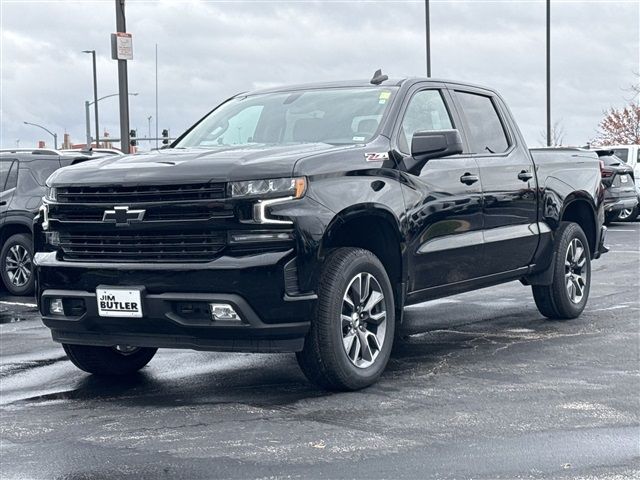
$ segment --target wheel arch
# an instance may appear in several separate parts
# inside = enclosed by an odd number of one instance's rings
[[[33,230],[31,222],[23,221],[13,221],[9,223],[4,223],[0,228],[0,248],[9,237],[16,234],[26,234],[33,237]]]
[[[318,254],[320,260],[324,259],[331,249],[341,247],[354,247],[363,248],[374,253],[384,266],[393,287],[397,314],[396,318],[400,320],[404,303],[407,268],[403,236],[399,221],[393,213],[383,205],[375,204],[362,204],[352,206],[338,213],[329,224],[322,238]]]
[[[568,221],[576,223],[583,229],[588,241],[592,259],[596,253],[598,232],[596,211],[593,204],[590,200],[588,196],[580,195],[576,192],[567,198],[564,204],[560,217],[560,221]]]

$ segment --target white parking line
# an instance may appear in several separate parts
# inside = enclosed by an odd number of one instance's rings
[[[631,229],[614,229],[616,230],[609,229],[608,231],[607,229],[607,234],[615,232],[637,232],[637,230]]]
[[[14,302],[0,301],[0,304],[18,306],[32,307],[34,308],[38,306],[34,303],[30,303]]]

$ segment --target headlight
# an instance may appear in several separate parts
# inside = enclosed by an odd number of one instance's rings
[[[280,178],[277,179],[253,180],[249,181],[231,182],[229,187],[231,197],[261,197],[290,196],[296,198],[301,198],[304,194],[306,190],[306,178]]]
[[[57,189],[54,187],[47,187],[46,190],[45,198],[50,201],[57,201]]]

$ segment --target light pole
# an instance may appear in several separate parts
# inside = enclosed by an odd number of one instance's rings
[[[86,133],[86,140],[87,148],[91,148],[92,141],[90,131],[90,106],[96,104],[101,100],[119,95],[118,93],[107,95],[102,97],[93,102],[85,101],[85,111]],[[139,93],[129,93],[130,96],[137,96]],[[98,147],[98,142],[96,138],[96,147]]]
[[[547,146],[551,146],[551,84],[550,86],[551,79],[551,75],[550,71],[551,67],[551,62],[550,58],[551,54],[551,42],[550,27],[551,9],[550,0],[546,0],[546,5],[546,116]]]
[[[24,121],[23,124],[34,126],[40,128],[48,133],[53,136],[54,140],[54,149],[58,150],[57,149],[57,134],[54,133],[43,126],[37,124]]]
[[[99,117],[98,113],[98,109],[97,84],[97,80],[96,57],[96,50],[84,50],[83,53],[89,53],[92,55],[93,73],[94,102],[95,106],[94,108],[95,116],[96,141],[96,146],[99,147],[99,136],[100,138],[99,127],[98,119]]]
[[[153,117],[151,116],[149,116],[147,117],[148,121],[148,131],[149,145],[151,146],[151,126],[151,121]]]
[[[425,11],[426,33],[426,53],[427,73],[427,77],[430,78],[431,76],[431,51],[430,28],[430,0],[425,0]]]

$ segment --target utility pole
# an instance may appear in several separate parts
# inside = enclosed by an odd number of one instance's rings
[[[127,60],[118,59],[119,104],[120,114],[120,136],[121,150],[125,153],[130,153],[129,122],[128,86]],[[115,0],[116,16],[116,32],[126,32],[125,4],[125,0]]]
[[[88,53],[92,54],[93,79],[94,101],[95,122],[96,134],[96,146],[99,147],[99,139],[100,135],[99,130],[99,120],[97,100],[98,99],[97,92],[97,79],[96,56],[96,50],[84,50],[83,53]],[[87,148],[92,147],[89,142]]]
[[[155,47],[155,126],[156,148],[157,150],[159,145],[158,142],[158,136],[159,138],[158,131],[158,45],[156,42]]]
[[[551,146],[552,141],[551,136],[551,84],[550,86],[551,76],[550,72],[551,64],[550,58],[551,54],[551,44],[550,27],[551,9],[550,0],[546,0],[546,114],[547,146]]]
[[[94,91],[94,112],[95,118],[96,140],[96,147],[99,148],[100,144],[99,145],[100,137],[98,107],[97,78],[96,55],[96,51],[93,49],[92,54],[93,69]]]
[[[86,136],[86,147],[87,149],[91,148],[92,141],[91,137],[90,128],[90,103],[87,99],[87,101],[85,101],[85,114]]]
[[[426,32],[426,53],[427,73],[427,77],[430,78],[431,76],[431,52],[430,29],[430,0],[425,0],[425,10]]]

